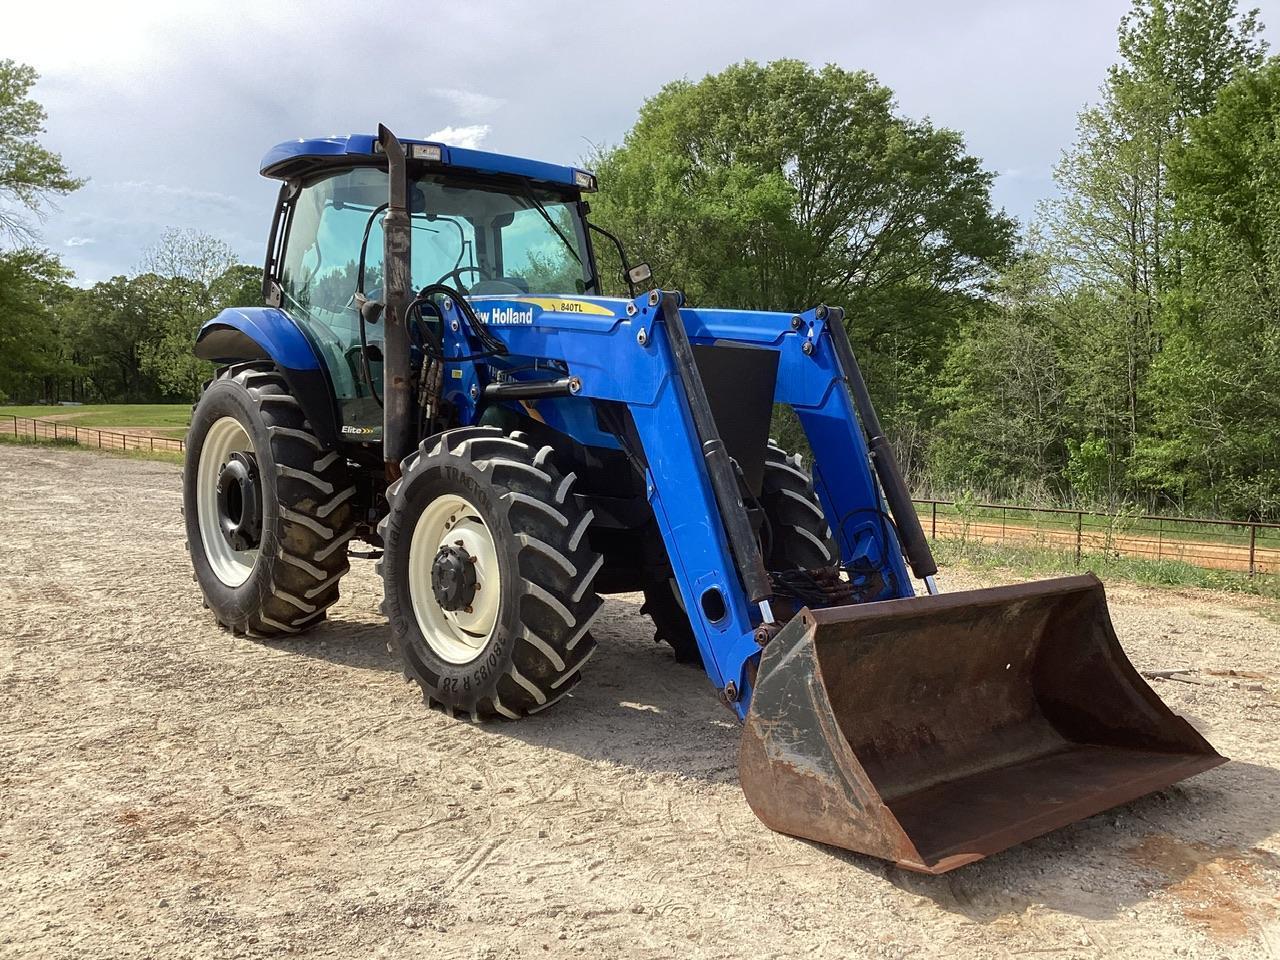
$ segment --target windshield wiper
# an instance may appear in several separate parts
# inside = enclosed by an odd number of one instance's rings
[[[539,202],[528,182],[522,180],[525,196],[530,201],[577,261],[582,265],[582,259],[575,247],[562,230],[555,223],[541,202]]]

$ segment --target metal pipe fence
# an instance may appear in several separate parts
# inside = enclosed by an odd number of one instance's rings
[[[1251,576],[1280,573],[1280,524],[1257,521],[1238,521],[1125,513],[1105,514],[1079,509],[1019,506],[1004,504],[960,504],[947,500],[916,499],[916,508],[932,539],[985,543],[1007,543],[1042,547],[1073,555],[1078,565],[1087,554],[1158,561],[1174,561],[1207,568],[1245,572]]]
[[[1086,555],[1097,554],[1160,561],[1175,561],[1208,568],[1260,574],[1280,574],[1280,523],[1117,513],[1109,515],[1079,509],[1021,506],[1006,504],[958,504],[953,500],[915,499],[916,508],[932,539],[987,543],[1010,543],[1044,547],[1073,555],[1078,565]],[[51,420],[4,415],[0,422],[0,430],[22,440],[72,443],[104,450],[184,451],[185,440],[104,430]]]
[[[59,442],[72,443],[104,450],[126,450],[182,452],[185,447],[185,440],[159,436],[129,434],[117,431],[104,430],[51,420],[4,415],[4,432],[17,438],[40,442]]]

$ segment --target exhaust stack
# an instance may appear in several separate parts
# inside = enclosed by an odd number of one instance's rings
[[[383,264],[385,309],[383,355],[383,453],[387,483],[399,478],[401,462],[411,449],[412,441],[410,346],[406,314],[411,295],[411,225],[407,203],[408,183],[406,155],[401,143],[385,125],[379,124],[379,144],[387,158],[389,191],[388,206],[383,218],[384,246]]]

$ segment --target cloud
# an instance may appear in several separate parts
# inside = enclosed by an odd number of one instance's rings
[[[427,91],[429,96],[448,101],[465,118],[478,118],[492,113],[505,104],[505,100],[474,91],[457,88],[434,88]]]
[[[439,142],[458,147],[474,149],[478,148],[488,136],[491,129],[488,124],[473,125],[456,127],[450,126],[443,128],[427,135],[424,140]]]
[[[68,247],[79,247],[95,243],[95,239],[90,237],[73,236],[68,238],[64,241],[64,245]]]
[[[244,198],[216,191],[198,189],[183,185],[173,185],[145,180],[128,180],[108,183],[104,185],[107,189],[122,193],[143,195],[151,203],[161,200],[175,201],[179,203],[191,203],[231,210],[239,209],[246,205]]]

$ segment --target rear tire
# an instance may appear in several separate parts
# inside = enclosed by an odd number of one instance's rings
[[[384,581],[384,612],[390,620],[393,651],[399,656],[407,677],[420,685],[427,703],[452,715],[475,719],[518,718],[549,707],[575,686],[596,645],[588,630],[602,603],[592,586],[604,559],[591,548],[587,532],[593,513],[581,509],[572,493],[575,474],[562,475],[553,462],[551,446],[533,447],[522,433],[507,434],[493,427],[464,427],[430,438],[403,462],[403,476],[388,489],[389,512],[379,528],[386,551],[379,565]]]
[[[352,499],[357,491],[340,454],[324,449],[278,371],[256,365],[229,367],[210,383],[194,409],[186,446],[183,510],[189,556],[206,603],[220,624],[237,633],[264,636],[296,634],[324,619],[326,610],[338,599],[338,582],[349,568],[346,549],[355,527]],[[247,517],[256,508],[261,530],[250,547],[237,550],[219,530],[226,509],[218,504],[215,485],[232,454],[253,465],[255,503],[236,504]]]
[[[837,562],[839,554],[809,473],[804,467],[799,454],[789,455],[771,440],[766,451],[760,501],[768,528],[763,537],[767,550],[764,563],[770,571],[822,568]],[[671,645],[677,662],[702,666],[702,660],[691,623],[677,593],[678,587],[673,579],[646,586],[641,612],[649,616],[655,624],[655,640]]]
[[[765,564],[770,571],[797,569],[815,569],[828,566],[838,561],[839,553],[809,472],[805,467],[799,454],[788,454],[771,440],[766,450],[763,479],[759,500],[769,526]]]
[[[644,589],[645,600],[640,612],[652,620],[655,627],[654,642],[664,642],[671,646],[676,662],[701,667],[702,660],[693,629],[678,593],[679,589],[676,580],[672,578],[662,582],[653,584]]]

